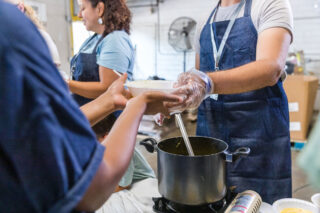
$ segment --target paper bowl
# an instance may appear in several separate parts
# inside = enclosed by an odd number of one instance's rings
[[[261,207],[260,205],[259,213],[275,213],[274,209],[273,209],[272,205],[268,204],[269,203],[262,202]]]
[[[314,194],[311,198],[311,200],[319,209],[320,207],[320,193],[316,193],[318,194]]]
[[[287,208],[298,208],[309,211],[313,213],[319,213],[319,209],[313,204],[310,202],[305,201],[303,200],[291,198],[287,198],[285,199],[281,199],[273,203],[273,207],[276,213],[281,213],[281,211]]]
[[[134,81],[128,82],[124,85],[127,87],[134,97],[138,95],[147,91],[158,91],[166,93],[170,93],[174,91],[173,85],[174,83],[173,81],[157,80],[137,80],[139,81]]]

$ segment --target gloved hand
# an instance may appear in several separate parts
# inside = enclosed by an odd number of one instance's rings
[[[161,113],[157,113],[157,114],[153,116],[154,122],[159,126],[163,126],[164,118],[165,120],[165,115]]]
[[[184,101],[180,104],[174,103],[167,103],[167,107],[168,107],[170,112],[181,112],[187,109],[194,109],[198,107],[207,95],[213,94],[214,89],[214,85],[210,77],[206,73],[199,71],[194,68],[189,71],[179,75],[177,81],[174,86],[176,89],[174,93],[182,97],[183,97]]]

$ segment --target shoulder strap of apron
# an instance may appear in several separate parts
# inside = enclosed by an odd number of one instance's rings
[[[83,46],[79,51],[78,54],[80,53],[83,48],[85,48],[88,43],[95,38],[98,34],[96,32],[95,34],[91,36],[91,38],[85,43],[87,44]]]
[[[106,37],[102,36],[101,37],[96,44],[94,48],[92,53],[95,54],[96,52],[96,50],[99,44],[99,43]]]
[[[213,54],[215,65],[215,71],[218,71],[219,69],[219,62],[221,57],[227,40],[229,36],[233,26],[239,14],[241,9],[245,3],[247,1],[245,0],[241,0],[240,4],[238,6],[232,16],[226,30],[222,40],[219,47],[219,50],[217,50],[217,46],[215,36],[215,32],[213,31],[213,27],[215,27],[214,22],[215,17],[214,12],[216,12],[218,7],[219,7],[221,0],[219,3],[217,7],[209,20],[211,22],[210,26],[211,40],[212,44]],[[215,100],[218,100],[218,94],[214,94],[209,97]]]
[[[246,0],[245,11],[244,16],[246,17],[251,16],[251,10],[252,4],[252,0]]]
[[[71,73],[70,76],[73,76],[73,74],[75,71],[76,66],[76,62],[78,58],[81,53],[81,50],[87,45],[85,45],[81,48],[80,48],[77,54],[73,56],[72,60],[71,61],[71,71],[70,69]],[[97,33],[95,33],[95,34],[91,36],[91,37],[86,43],[86,44],[90,42],[91,40],[97,36]]]
[[[223,50],[225,46],[227,40],[234,24],[237,17],[238,17],[239,13],[245,2],[245,0],[241,0],[240,4],[238,6],[232,16],[226,30],[218,50],[217,48],[215,34],[213,31],[214,24],[214,20],[211,21],[211,25],[213,26],[210,27],[211,31],[211,37],[214,54],[213,53],[215,64],[215,69],[216,71],[219,70],[219,62],[222,55]]]
[[[88,43],[99,34],[95,33],[95,34],[91,36],[91,38],[85,43],[87,44]],[[86,47],[86,45],[85,45],[80,49],[79,49],[78,53],[73,57],[76,57],[80,54],[82,49]]]

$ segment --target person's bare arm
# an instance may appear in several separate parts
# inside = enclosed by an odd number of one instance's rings
[[[167,103],[168,108],[178,109],[182,111],[186,109],[198,107],[207,94],[213,93],[220,94],[236,94],[260,89],[268,86],[272,86],[276,84],[283,73],[283,71],[291,40],[291,35],[288,30],[281,28],[270,28],[259,34],[256,55],[256,61],[250,63],[233,69],[215,72],[208,72],[207,75],[198,71],[200,67],[200,59],[199,54],[196,54],[195,66],[197,70],[191,70],[185,73],[180,74],[175,85],[177,89],[174,93],[184,97],[184,101],[178,104],[174,103]]]
[[[131,97],[130,93],[124,88],[124,84],[126,80],[128,74],[124,74],[121,78],[115,81],[108,89],[108,90],[101,95],[93,101],[90,102],[84,105],[80,108],[89,121],[92,127],[94,125],[111,113],[117,110],[123,109],[127,103],[127,99]]]
[[[86,117],[90,123],[91,126],[93,126],[104,118],[108,115],[115,111],[115,106],[113,105],[113,101],[110,99],[112,98],[107,95],[104,96],[102,95],[96,99],[95,98],[95,102],[90,102],[85,105],[81,106],[81,110]],[[102,99],[107,99],[107,101]]]
[[[160,112],[168,115],[168,111],[164,106],[164,101],[180,102],[183,100],[179,97],[174,95],[166,94],[159,92],[153,92],[149,93],[146,93],[130,100],[122,113],[114,125],[106,139],[102,143],[106,148],[103,160],[98,170],[83,198],[77,206],[77,210],[84,211],[93,211],[99,208],[114,191],[130,162],[135,144],[136,136],[139,124],[143,114],[145,113],[150,114],[154,114]]]
[[[272,86],[276,84],[285,66],[285,62],[288,52],[291,40],[291,35],[288,30],[281,28],[270,28],[259,34],[256,57],[256,61],[240,67],[225,71],[215,72],[208,74],[214,84],[214,93],[221,94],[232,94],[246,92],[263,88],[268,86]]]
[[[119,76],[111,69],[106,68],[102,66],[99,66],[99,72],[100,82],[85,82],[70,80],[68,83],[69,88],[72,93],[80,95],[86,98],[95,99],[108,89],[108,88],[115,80],[119,78]]]
[[[198,70],[200,70],[200,56],[197,52],[196,54],[195,63],[195,68]]]

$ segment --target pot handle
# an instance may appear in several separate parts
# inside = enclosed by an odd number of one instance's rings
[[[251,150],[250,148],[246,147],[240,147],[242,148],[238,148],[235,152],[231,153],[232,152],[226,151],[224,152],[225,156],[225,158],[226,162],[230,162],[231,163],[236,161],[241,157],[246,157],[250,154]]]
[[[157,141],[153,138],[147,138],[139,142],[139,144],[145,146],[146,150],[151,153],[155,152],[157,149]]]

